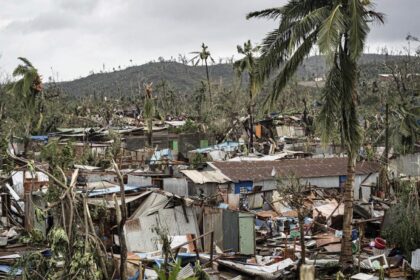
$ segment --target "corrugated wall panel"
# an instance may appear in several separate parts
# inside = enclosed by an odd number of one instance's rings
[[[224,211],[223,212],[223,249],[226,250],[231,250],[234,252],[238,252],[239,250],[239,225],[238,212],[234,212],[226,210]]]

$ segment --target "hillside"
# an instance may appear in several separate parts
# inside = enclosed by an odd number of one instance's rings
[[[59,83],[59,86],[67,93],[72,96],[81,96],[94,94],[94,92],[107,96],[118,94],[129,95],[135,95],[138,91],[138,87],[143,85],[146,82],[152,82],[156,85],[163,81],[167,82],[170,88],[176,91],[191,91],[199,86],[201,81],[206,79],[205,67],[201,66],[194,67],[175,62],[158,62],[154,63],[148,63],[143,65],[130,67],[123,70],[113,72],[93,74],[83,78],[67,82]],[[232,65],[228,64],[217,64],[209,67],[211,79],[224,84],[232,84],[234,78]]]
[[[181,92],[188,93],[200,86],[200,82],[206,80],[205,67],[201,66],[194,67],[176,62],[155,62],[127,68],[123,70],[111,72],[93,74],[83,78],[67,82],[58,83],[65,92],[71,96],[101,95],[108,96],[118,95],[131,96],[138,93],[138,88],[145,82],[154,82],[155,86],[161,82],[166,81],[170,88],[176,92]],[[316,77],[320,77],[324,76],[327,68],[325,62],[325,58],[321,56],[313,56],[306,59],[302,66],[298,69],[297,76],[297,80],[312,80]],[[385,69],[382,66],[386,59],[391,60],[399,60],[401,57],[370,54],[366,54],[361,59],[362,68],[370,79]],[[210,76],[214,83],[221,83],[224,85],[232,85],[234,77],[233,69],[231,64],[216,64],[209,66]]]

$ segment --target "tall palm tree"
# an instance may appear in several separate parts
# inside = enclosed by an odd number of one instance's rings
[[[345,208],[343,226],[343,234],[341,256],[341,263],[344,269],[352,265],[351,232],[351,226],[353,211],[353,187],[354,183],[356,158],[362,139],[362,132],[359,123],[356,109],[357,91],[356,87],[357,77],[357,61],[363,51],[367,35],[370,29],[368,23],[372,21],[383,22],[383,14],[373,11],[371,1],[365,0],[291,0],[283,7],[264,10],[248,14],[247,18],[263,17],[280,20],[279,26],[264,38],[258,71],[261,80],[265,80],[282,65],[281,69],[274,79],[271,97],[271,102],[275,101],[306,56],[308,56],[313,47],[317,46],[322,54],[326,55],[330,68],[323,93],[323,105],[318,120],[324,143],[330,141],[331,131],[339,129],[348,154],[347,179],[344,191],[344,204]]]
[[[42,93],[43,88],[42,79],[37,70],[30,61],[20,56],[18,59],[23,63],[17,66],[13,72],[12,76],[19,79],[9,85],[9,90],[16,98],[22,107],[23,112],[22,116],[22,120],[24,123],[24,153],[26,154],[31,134],[34,132],[33,122],[38,119],[37,125],[35,126],[35,130],[39,130],[43,120],[43,116],[41,110],[37,116],[38,111],[37,100],[38,96]]]
[[[249,95],[249,104],[248,108],[249,120],[249,131],[250,135],[249,144],[249,150],[252,154],[253,150],[253,113],[254,99],[258,91],[259,86],[256,66],[257,62],[257,55],[259,51],[259,46],[253,47],[250,40],[249,40],[243,44],[243,46],[238,45],[237,50],[239,54],[243,55],[243,58],[239,60],[234,63],[234,67],[237,71],[241,78],[244,72],[248,72],[249,82],[249,89],[248,87]]]
[[[212,99],[211,86],[209,74],[208,64],[208,60],[209,60],[213,63],[215,63],[214,59],[212,58],[209,49],[208,51],[208,46],[203,43],[202,42],[201,51],[191,52],[191,54],[196,54],[191,60],[191,61],[195,61],[195,67],[201,61],[205,66],[206,72],[206,76],[208,85],[209,95],[210,104],[212,103]]]

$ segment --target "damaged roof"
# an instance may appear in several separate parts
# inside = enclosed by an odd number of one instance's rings
[[[275,177],[284,176],[289,176],[293,175],[299,178],[308,178],[331,177],[342,176],[347,174],[347,157],[342,157],[340,158],[325,158],[321,159],[317,158],[312,158],[294,159],[275,161],[233,161],[229,162],[225,161],[221,161],[209,163],[209,165],[219,170],[234,182],[245,181],[257,181],[270,180]],[[356,166],[356,174],[361,175],[379,172],[380,164],[377,162],[369,161],[371,162],[364,161],[366,162],[358,162]]]
[[[230,179],[221,172],[219,170],[209,171],[202,171],[202,172],[195,170],[181,170],[181,174],[182,173],[187,177],[194,183],[198,184],[213,183],[225,183],[230,181]]]

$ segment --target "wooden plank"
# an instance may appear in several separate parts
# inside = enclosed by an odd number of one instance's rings
[[[334,244],[330,244],[324,247],[327,252],[332,253],[337,253],[341,252],[341,243],[338,243]]]

